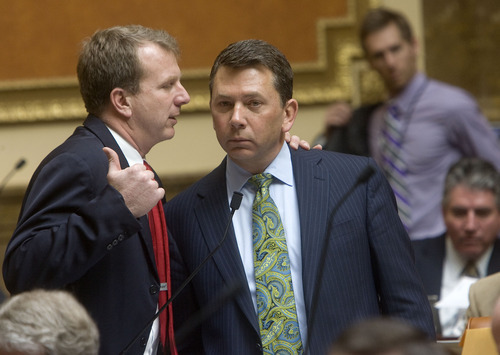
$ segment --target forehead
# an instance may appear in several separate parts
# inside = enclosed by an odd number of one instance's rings
[[[222,92],[223,90],[226,95],[228,94],[249,91],[254,91],[258,92],[264,90],[275,90],[273,83],[273,73],[267,68],[261,65],[256,66],[250,66],[239,68],[234,68],[226,66],[221,66],[215,75],[214,80],[214,95]]]
[[[155,72],[155,75],[159,75],[160,73],[164,73],[168,75],[173,74],[179,74],[180,70],[178,66],[177,61],[176,55],[172,52],[164,48],[157,44],[151,43],[146,43],[146,44],[139,46],[137,50],[137,55],[142,67],[146,71],[151,71]]]
[[[494,193],[489,190],[473,189],[463,184],[459,184],[450,190],[449,197],[449,206],[455,206],[459,205],[461,206],[474,208],[477,207],[495,207],[496,203]]]

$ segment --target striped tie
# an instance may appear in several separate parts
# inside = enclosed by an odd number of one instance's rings
[[[394,192],[397,203],[399,215],[407,231],[411,225],[411,219],[409,195],[406,178],[408,169],[404,158],[404,154],[402,144],[403,136],[402,132],[403,120],[398,117],[398,111],[396,106],[389,106],[385,118],[385,124],[382,129],[381,146],[382,168]]]
[[[269,193],[269,187],[273,178],[270,173],[253,175],[249,180],[257,189],[253,205],[252,218],[252,223],[254,251],[254,260],[258,316],[264,354],[302,354],[303,350],[298,323],[290,267],[290,263],[284,231],[278,209]]]

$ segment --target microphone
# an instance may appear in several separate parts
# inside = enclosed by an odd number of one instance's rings
[[[234,214],[236,210],[240,207],[243,196],[242,192],[234,191],[230,204],[230,213],[222,239],[220,240],[218,244],[205,258],[188,277],[181,285],[176,291],[167,301],[156,313],[153,317],[137,335],[124,349],[120,354],[125,354],[130,348],[139,338],[144,331],[153,323],[163,310],[169,306],[178,296],[185,288],[194,277],[198,274],[201,269],[208,261],[220,248],[224,242],[227,236],[232,220]]]
[[[9,172],[4,178],[0,184],[0,193],[2,192],[5,187],[7,183],[17,170],[21,169],[25,164],[26,162],[27,161],[23,158],[21,158],[16,164]]]
[[[308,322],[308,334],[304,349],[304,354],[307,354],[307,350],[308,350],[314,323],[317,308],[317,304],[316,300],[319,294],[320,283],[323,277],[324,264],[326,260],[327,248],[329,240],[329,235],[333,225],[333,220],[339,209],[352,194],[358,186],[368,181],[375,171],[372,166],[368,165],[361,172],[358,176],[355,182],[336,204],[329,215],[327,226],[320,257],[320,262],[312,296],[311,310]]]

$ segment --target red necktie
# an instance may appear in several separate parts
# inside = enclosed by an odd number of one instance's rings
[[[161,285],[167,285],[166,291],[162,286],[159,294],[159,302],[158,307],[161,308],[171,296],[170,265],[169,259],[168,238],[167,230],[162,201],[160,200],[154,208],[148,213],[148,217],[152,238],[157,270]],[[168,332],[168,345],[170,349],[170,354],[177,355],[174,336],[172,303],[167,308],[167,310],[162,312],[159,317],[160,323],[161,343],[165,346]],[[148,170],[153,170],[145,160],[144,164]]]

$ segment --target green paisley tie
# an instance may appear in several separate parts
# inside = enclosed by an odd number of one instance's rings
[[[257,190],[253,205],[253,237],[255,277],[258,314],[263,348],[265,354],[301,354],[303,350],[298,323],[290,269],[290,264],[284,231],[280,216],[277,208],[269,193],[269,187],[273,178],[271,174],[264,173],[255,175],[250,178],[249,182],[256,186]]]

